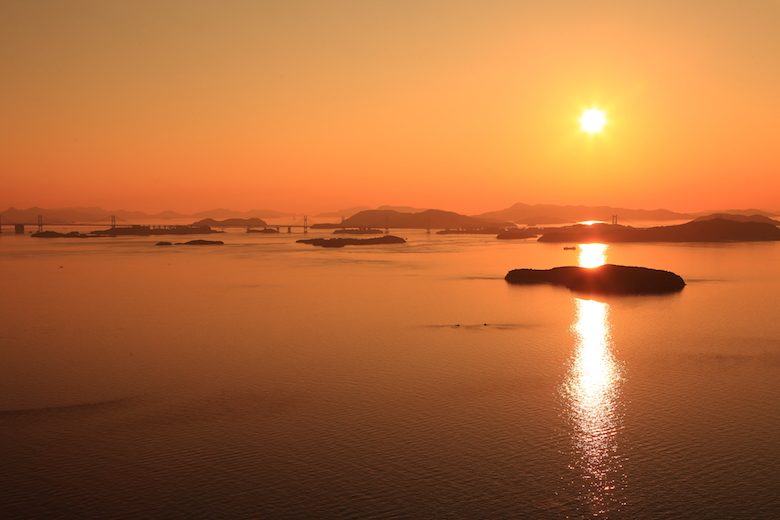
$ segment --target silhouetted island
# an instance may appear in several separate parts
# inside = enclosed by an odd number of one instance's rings
[[[85,238],[101,236],[103,235],[92,235],[81,233],[74,231],[66,233],[62,233],[48,230],[44,231],[33,233],[29,236],[39,238]]]
[[[343,247],[347,245],[366,245],[395,244],[406,243],[406,239],[391,235],[383,235],[385,236],[362,239],[354,238],[334,238],[328,239],[324,238],[302,239],[295,242],[324,247],[330,247],[334,248]]]
[[[176,244],[174,245],[224,245],[223,241],[196,239],[198,240],[192,240],[184,243]]]
[[[642,267],[606,264],[595,268],[588,268],[571,266],[551,268],[547,270],[525,269],[516,269],[509,271],[505,278],[507,282],[514,284],[534,284],[545,283],[564,286],[574,291],[590,293],[613,294],[658,294],[676,292],[682,290],[686,284],[680,276],[672,272]]]
[[[155,246],[162,246],[185,245],[224,245],[224,241],[215,241],[199,239],[197,240],[193,240],[183,243],[175,243],[164,241],[158,242]]]
[[[158,226],[133,225],[131,226],[119,226],[103,230],[92,231],[91,234],[105,236],[141,236],[164,235],[183,235],[223,233],[219,230],[214,230],[207,226],[188,226],[184,225]]]
[[[578,225],[547,232],[538,239],[539,242],[568,243],[577,243],[600,242],[604,243],[627,242],[730,242],[753,241],[771,241],[780,240],[780,229],[770,223],[758,222],[740,222],[735,220],[720,218],[714,218],[709,220],[693,221],[679,225],[644,228],[635,228],[627,226],[608,224]]]
[[[339,223],[315,223],[310,226],[311,229],[336,229],[343,228],[343,224]]]
[[[273,234],[277,234],[280,232],[276,229],[270,228],[264,228],[262,229],[247,229],[246,233],[256,233]]]

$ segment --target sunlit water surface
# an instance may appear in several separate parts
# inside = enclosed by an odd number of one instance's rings
[[[488,236],[440,236],[400,230],[408,244],[323,250],[293,242],[302,235],[256,236],[236,230],[218,237],[227,243],[220,247],[156,247],[156,238],[36,239],[4,232],[0,237],[3,312],[0,316],[0,510],[3,518],[130,518],[619,519],[771,519],[780,512],[780,311],[780,244],[580,245],[576,252],[530,240],[498,241]],[[689,284],[679,295],[591,298],[551,286],[509,286],[502,278],[512,267],[595,266],[605,262],[667,269],[682,275]]]

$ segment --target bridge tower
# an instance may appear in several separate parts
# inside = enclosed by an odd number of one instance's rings
[[[304,215],[303,222],[303,232],[304,234],[308,234],[308,219],[307,215]]]
[[[111,215],[111,223],[110,227],[111,229],[115,229],[116,227],[116,215]]]
[[[43,231],[43,222],[42,215],[38,215],[38,233],[42,233]]]
[[[618,215],[612,215],[612,225],[617,225],[618,223]]]

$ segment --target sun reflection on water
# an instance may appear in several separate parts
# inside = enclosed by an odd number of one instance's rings
[[[576,349],[563,389],[566,406],[566,417],[570,422],[573,460],[570,467],[576,473],[572,483],[578,487],[577,494],[586,516],[598,518],[609,518],[609,513],[619,510],[623,502],[625,487],[625,476],[622,465],[623,459],[618,440],[622,425],[620,394],[622,371],[612,352],[608,304],[592,300],[576,299],[577,313],[572,329],[576,340]]]
[[[607,252],[609,248],[609,245],[598,243],[579,244],[579,266],[589,268],[597,267],[606,263]]]

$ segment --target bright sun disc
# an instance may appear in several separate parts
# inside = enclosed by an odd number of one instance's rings
[[[601,110],[596,108],[590,108],[592,109],[585,110],[579,120],[582,130],[590,134],[598,133],[602,131],[607,122],[605,113]]]

